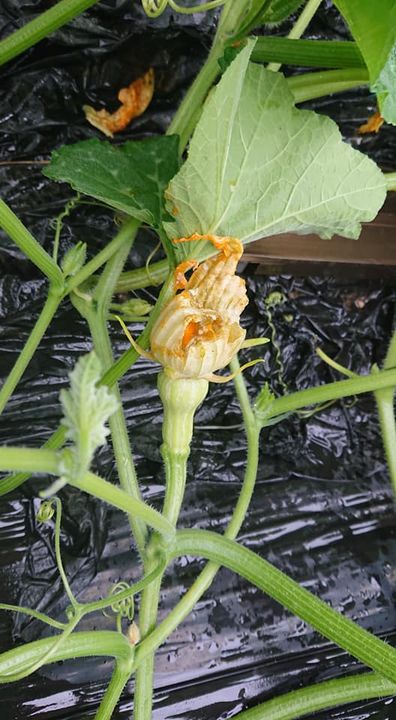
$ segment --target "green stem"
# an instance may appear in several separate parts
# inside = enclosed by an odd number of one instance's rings
[[[259,431],[252,411],[243,376],[239,373],[234,381],[243,416],[247,438],[247,461],[242,488],[230,522],[225,532],[225,536],[234,539],[240,530],[251,500],[257,476]],[[176,606],[168,615],[138,646],[136,652],[136,665],[138,666],[159,647],[193,609],[206,590],[210,587],[219,568],[218,564],[214,562],[209,562],[190,588]],[[233,372],[240,368],[236,358],[230,365]]]
[[[139,499],[130,496],[125,491],[91,472],[87,472],[82,479],[75,479],[72,485],[90,494],[129,514],[137,516],[162,535],[171,536],[174,532],[173,526],[158,512]],[[0,471],[24,471],[28,469],[32,473],[36,472],[58,475],[59,457],[54,450],[12,447],[0,447]]]
[[[173,296],[174,292],[173,288],[174,284],[173,274],[169,274],[166,281],[161,289],[159,296],[154,308],[151,313],[145,328],[137,340],[140,346],[145,350],[149,345],[151,330],[159,315],[164,304]],[[112,387],[129,369],[136,361],[139,357],[137,351],[132,347],[121,356],[103,376],[101,383]]]
[[[121,662],[129,663],[134,651],[124,636],[116,632],[106,631],[91,631],[89,632],[76,632],[67,638],[62,646],[58,647],[54,653],[50,656],[48,662],[52,663],[79,657],[112,657]],[[58,640],[58,636],[32,642],[15,648],[0,655],[0,683],[8,682],[5,677],[6,673],[23,671],[24,667],[32,665],[41,657],[49,652]]]
[[[65,569],[64,568],[61,553],[60,541],[61,529],[62,507],[60,499],[55,497],[56,509],[55,530],[54,534],[55,554],[57,566],[63,585],[64,589],[73,608],[76,609],[78,604],[69,584]]]
[[[165,281],[169,271],[169,263],[167,259],[163,259],[150,265],[149,267],[143,267],[121,273],[121,274],[116,286],[116,291],[122,293],[151,286],[161,285]]]
[[[56,636],[54,644],[45,651],[42,656],[38,657],[32,664],[28,664],[22,669],[18,671],[12,670],[1,679],[5,679],[9,682],[15,682],[25,678],[40,669],[44,665],[49,663],[52,657],[63,645],[67,638],[71,636],[74,630],[82,617],[77,613],[70,622],[65,627],[61,633]]]
[[[378,373],[335,382],[300,391],[275,399],[269,409],[268,418],[272,418],[301,409],[308,406],[342,398],[391,387],[396,385],[396,369],[379,371]]]
[[[28,471],[31,473],[40,473],[57,474],[59,461],[57,453],[55,451],[42,448],[38,449],[36,448],[8,447],[4,446],[0,448],[0,471]]]
[[[95,716],[95,720],[111,720],[114,711],[118,703],[123,690],[129,679],[132,671],[133,665],[132,661],[128,663],[116,663],[111,680],[107,688],[98,710]]]
[[[396,685],[390,682],[376,673],[364,673],[360,675],[327,681],[281,695],[238,714],[236,720],[294,720],[308,714],[316,713],[321,710],[353,702],[396,695]]]
[[[4,201],[0,199],[0,226],[9,236],[12,240],[33,263],[49,280],[54,289],[63,288],[64,282],[63,275],[60,269],[49,254],[46,252]]]
[[[215,41],[204,65],[187,92],[172,121],[167,131],[167,134],[178,134],[180,137],[180,152],[182,152],[186,145],[198,121],[204,101],[210,88],[220,73],[220,67],[218,63],[219,58],[223,55],[224,49],[224,43],[217,39]]]
[[[295,40],[285,37],[263,36],[257,38],[251,57],[252,61],[263,63],[273,61],[301,67],[338,68],[366,68],[363,58],[355,42],[349,41],[305,40]]]
[[[85,474],[82,480],[74,481],[73,485],[83,491],[108,503],[109,504],[122,510],[128,514],[138,516],[145,523],[161,534],[167,537],[171,537],[174,533],[174,528],[162,514],[152,508],[141,500],[132,497],[120,488],[90,472]]]
[[[95,4],[99,0],[61,0],[57,4],[41,14],[21,28],[16,31],[0,42],[0,65],[4,64],[41,40],[65,24],[88,8]]]
[[[53,627],[62,630],[66,627],[65,623],[60,622],[54,619],[39,611],[24,607],[20,606],[3,603],[0,603],[0,611],[7,611],[17,613],[25,614]]]
[[[377,390],[374,394],[377,405],[381,433],[390,475],[394,493],[396,496],[396,423],[394,407],[394,397],[396,388],[396,384],[392,387]],[[390,370],[396,368],[396,332],[394,332],[391,339],[383,365],[384,370]],[[379,369],[375,366],[371,369],[374,377],[378,376]]]
[[[369,78],[367,69],[351,68],[353,69],[326,70],[326,71],[306,73],[287,78],[287,83],[294,96],[296,104],[302,102],[334,93],[340,92],[360,86],[369,84]]]
[[[84,265],[78,273],[68,280],[67,287],[68,294],[90,277],[111,258],[116,253],[123,247],[128,240],[132,240],[137,232],[138,224],[135,219],[129,217],[122,225],[113,239],[96,255],[88,262]]]
[[[392,172],[394,173],[385,173],[384,175],[387,185],[388,192],[389,191],[396,191],[396,172]]]
[[[176,526],[184,494],[186,474],[187,455],[180,455],[176,456],[163,450],[163,455],[165,463],[166,485],[166,490],[163,511],[163,515],[172,525]],[[152,715],[154,663],[155,658],[154,652],[147,655],[136,673],[134,699],[134,720],[151,720]],[[163,574],[142,593],[139,615],[139,628],[143,638],[147,637],[155,628],[157,620],[160,591]],[[145,573],[150,572],[157,559],[148,556],[145,566]]]
[[[395,387],[374,392],[376,401],[380,426],[383,443],[390,476],[393,488],[394,495],[396,496],[396,429],[394,405],[394,395]]]
[[[288,39],[299,39],[304,33],[317,10],[322,0],[308,0],[303,10],[294,24],[288,35]],[[267,69],[274,71],[278,71],[281,67],[281,63],[276,63],[270,62]]]
[[[6,404],[11,396],[24,373],[33,355],[41,341],[61,302],[62,296],[60,292],[50,285],[48,296],[44,305],[24,347],[11,370],[0,391],[0,414],[2,413]]]
[[[202,530],[182,530],[177,532],[175,545],[171,550],[172,557],[176,558],[184,555],[207,558],[233,571],[253,584],[310,625],[327,639],[335,643],[356,658],[391,681],[396,683],[396,650],[349,619],[344,617],[268,562],[250,550],[241,546],[237,542],[211,532]]]
[[[145,575],[142,579],[131,585],[126,589],[112,595],[99,600],[88,603],[82,606],[84,615],[111,607],[113,605],[120,603],[143,590],[161,575],[162,575],[166,567],[166,563],[163,555],[151,572]]]
[[[138,221],[134,220],[126,223],[118,235],[118,243],[122,239],[122,243],[107,264],[96,286],[91,302],[87,302],[78,297],[74,298],[75,304],[87,321],[92,337],[95,351],[100,359],[105,370],[109,369],[113,365],[114,361],[107,325],[109,308],[117,281],[127,258],[135,238],[138,227]],[[110,417],[109,422],[114,453],[120,485],[131,497],[141,500],[141,495],[132,455],[118,384],[114,383],[113,391],[118,403],[118,410]],[[129,520],[139,553],[143,558],[146,539],[146,529],[140,518],[130,515]]]
[[[185,491],[187,464],[193,432],[193,421],[196,410],[206,396],[208,389],[208,381],[201,379],[172,379],[163,371],[158,378],[158,387],[164,410],[164,417],[162,429],[163,443],[161,450],[164,459],[166,484],[163,515],[175,528],[177,523]],[[147,654],[136,675],[134,702],[134,720],[151,720],[152,714],[153,681],[154,669],[154,653]],[[139,616],[140,631],[143,638],[149,636],[155,628],[157,618],[162,576],[142,594]],[[151,557],[149,551],[145,567],[146,574],[151,570],[152,564],[156,562],[155,555]],[[156,546],[156,538],[153,538],[153,551]]]
[[[394,331],[390,342],[387,351],[383,366],[384,369],[389,369],[396,368],[396,331]]]
[[[28,471],[14,474],[3,478],[0,481],[0,497],[14,490],[30,478],[31,472]],[[57,429],[44,444],[42,448],[57,450],[61,448],[65,441],[66,433],[66,428],[61,425]]]

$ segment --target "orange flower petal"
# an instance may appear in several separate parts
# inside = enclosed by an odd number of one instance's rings
[[[121,107],[113,113],[110,113],[104,109],[98,111],[90,106],[85,105],[83,108],[86,118],[93,126],[100,130],[109,137],[113,137],[114,133],[119,132],[127,127],[131,120],[140,115],[145,111],[152,99],[154,90],[154,70],[150,69],[143,76],[134,81],[127,87],[120,90],[118,94],[118,98],[121,103]]]

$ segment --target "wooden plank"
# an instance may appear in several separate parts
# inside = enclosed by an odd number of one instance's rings
[[[355,278],[376,277],[396,277],[396,193],[390,193],[381,211],[372,223],[363,224],[362,234],[358,240],[352,240],[336,236],[329,240],[324,240],[315,235],[300,235],[289,233],[282,235],[268,237],[257,241],[246,248],[243,259],[247,262],[258,264],[258,274],[278,274],[284,272],[303,275],[330,272],[337,275],[350,275]]]

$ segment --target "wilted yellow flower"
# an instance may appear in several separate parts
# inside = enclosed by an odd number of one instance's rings
[[[175,268],[175,295],[163,308],[152,329],[150,337],[151,351],[147,352],[136,343],[120,317],[116,316],[133,346],[139,354],[162,365],[168,378],[207,380],[220,383],[228,381],[245,368],[263,361],[259,358],[246,363],[234,373],[226,377],[214,375],[215,371],[225,367],[240,349],[268,343],[268,338],[257,338],[245,340],[246,331],[239,324],[240,315],[248,302],[244,280],[235,275],[237,265],[243,251],[242,243],[237,238],[195,234],[189,237],[177,239],[175,243],[200,240],[210,241],[219,251],[217,255],[199,264],[197,260],[188,260],[181,263]],[[186,281],[185,274],[189,269],[193,269],[190,279]]]
[[[175,241],[180,242],[202,239],[209,240],[220,251],[217,255],[199,264],[195,261],[186,261],[177,267],[175,273],[175,291],[179,290],[163,309],[151,331],[151,354],[165,369],[168,374],[175,378],[204,378],[214,381],[222,379],[212,375],[214,372],[226,366],[242,346],[246,333],[239,324],[240,315],[248,302],[244,280],[235,275],[237,265],[244,248],[238,238],[194,235]],[[184,273],[190,268],[195,268],[189,280],[185,279]]]

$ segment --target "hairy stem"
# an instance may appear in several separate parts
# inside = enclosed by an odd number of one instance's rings
[[[72,485],[88,493],[129,514],[138,516],[151,527],[166,536],[172,536],[174,532],[173,526],[158,512],[139,499],[132,497],[125,491],[91,472],[87,472],[81,479],[75,478]],[[58,475],[59,471],[59,456],[54,450],[11,447],[0,447],[0,471],[24,471],[28,468],[30,472],[46,473]]]
[[[161,534],[167,537],[172,537],[174,533],[174,528],[163,515],[139,499],[132,497],[120,488],[90,472],[85,474],[82,480],[73,482],[73,485],[83,491],[88,493],[129,514],[137,516],[145,523]]]
[[[14,490],[30,478],[32,472],[29,471],[25,472],[21,472],[5,477],[0,480],[0,497]],[[43,449],[48,449],[57,450],[61,448],[65,441],[66,435],[66,428],[63,426],[59,426],[58,428],[43,445]]]
[[[274,418],[304,408],[304,407],[363,393],[392,387],[396,385],[396,369],[382,370],[377,373],[335,382],[304,390],[289,394],[274,400],[271,405],[268,412],[268,418]]]
[[[161,450],[164,459],[166,484],[163,515],[175,528],[177,523],[184,495],[188,459],[193,431],[193,421],[196,409],[206,396],[208,385],[207,380],[181,379],[172,379],[167,376],[166,372],[162,372],[158,379],[158,386],[164,409],[164,417],[162,429],[163,443]],[[153,679],[154,669],[154,653],[147,654],[136,674],[134,705],[134,720],[151,720],[152,712]],[[162,576],[143,593],[139,615],[139,624],[142,637],[146,637],[154,630],[157,619],[160,591]],[[148,554],[144,572],[149,572],[153,563],[157,562],[155,557]],[[153,551],[155,548],[155,538],[153,538]]]
[[[377,405],[381,433],[390,475],[394,493],[396,497],[396,423],[394,405],[394,398],[396,387],[396,383],[393,387],[377,390],[374,394]],[[383,365],[385,370],[396,368],[396,330],[392,336]],[[378,367],[373,367],[372,371],[376,376],[378,373]]]
[[[11,396],[24,373],[33,355],[41,341],[58,308],[62,298],[61,293],[50,286],[48,296],[37,320],[22,351],[19,355],[7,378],[1,388],[0,393],[0,414],[2,413],[6,404]]]
[[[95,716],[95,720],[111,720],[114,711],[120,698],[122,692],[130,677],[133,665],[132,662],[128,663],[121,663],[117,662],[114,669],[111,680],[107,688],[98,710]]]
[[[41,40],[65,24],[88,8],[95,4],[99,0],[61,0],[56,5],[41,13],[34,19],[16,31],[0,42],[0,65],[4,64]]]
[[[0,226],[9,236],[12,240],[41,272],[47,277],[54,289],[63,288],[64,282],[63,275],[60,269],[49,254],[44,250],[38,242],[31,234],[11,209],[7,205],[4,201],[0,199]]]
[[[138,226],[138,221],[131,221],[123,229],[123,242],[113,256],[107,263],[94,291],[91,302],[86,302],[79,297],[75,297],[76,306],[87,320],[92,337],[95,351],[100,359],[105,370],[109,369],[113,365],[114,361],[107,325],[108,321],[109,308],[117,281],[127,258],[135,238]],[[132,455],[118,383],[114,383],[113,391],[118,403],[118,408],[109,420],[112,442],[120,485],[132,497],[141,500],[141,495]],[[140,518],[130,515],[129,520],[139,553],[143,558],[146,539],[146,529]]]
[[[373,392],[376,400],[380,427],[389,472],[393,488],[394,495],[396,496],[396,429],[394,405],[394,388],[387,389]]]
[[[187,456],[169,459],[165,462],[166,474],[166,492],[163,511],[163,515],[175,526],[178,518],[183,497],[186,477],[186,468]],[[154,653],[147,655],[136,673],[134,700],[134,720],[151,720],[152,716],[153,688],[154,662]],[[156,626],[162,575],[143,592],[139,614],[139,628],[143,638],[150,634]],[[155,558],[148,557],[145,567],[146,573],[151,571],[153,563],[157,562]]]
[[[129,217],[122,225],[112,240],[106,244],[104,248],[82,267],[80,271],[74,276],[68,280],[67,289],[69,293],[90,277],[124,246],[137,232],[138,222],[134,219]]]
[[[321,710],[353,702],[396,695],[396,684],[392,683],[376,673],[364,673],[362,674],[323,682],[281,695],[248,710],[242,712],[237,715],[237,720],[294,720],[308,714],[316,713]]]
[[[67,638],[62,646],[58,648],[49,658],[49,663],[80,657],[113,657],[122,662],[129,663],[133,654],[133,649],[125,637],[116,632],[108,631],[92,631],[88,632],[76,632]],[[57,636],[25,644],[0,655],[0,683],[7,682],[5,678],[6,673],[22,671],[24,667],[32,665],[52,648],[57,641]]]
[[[321,633],[324,637],[333,642],[359,660],[391,681],[396,683],[396,650],[336,611],[258,555],[234,541],[212,532],[201,530],[182,530],[177,532],[176,541],[171,556],[176,557],[184,555],[207,558],[230,569],[253,584]]]
[[[239,373],[234,381],[243,416],[247,438],[247,463],[241,491],[230,522],[225,532],[225,536],[233,539],[237,536],[247,512],[253,492],[257,475],[258,461],[258,449],[259,431],[251,407],[243,377]],[[218,564],[214,562],[209,562],[190,588],[176,606],[162,622],[138,645],[136,653],[136,661],[137,667],[148,656],[156,650],[188,615],[202,596],[212,583],[219,568]],[[231,368],[233,372],[240,368],[236,359],[231,362]]]

